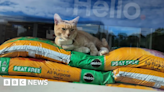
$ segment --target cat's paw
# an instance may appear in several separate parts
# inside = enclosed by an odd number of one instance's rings
[[[97,56],[98,55],[98,51],[94,50],[95,51],[91,51],[90,54],[90,55]]]
[[[90,51],[90,49],[88,47],[84,47],[83,50],[84,53],[89,53]]]
[[[70,44],[72,45],[62,45],[62,48],[66,50],[73,50],[75,48],[74,45]]]
[[[89,53],[90,51],[91,50],[87,47],[80,47],[74,50],[76,51],[85,53]]]
[[[103,47],[101,47],[100,52],[99,50],[98,55],[100,55],[101,56],[109,53],[109,50],[107,48]]]
[[[66,40],[62,39],[58,39],[58,43],[61,45],[69,45],[73,43],[74,42],[70,39]]]

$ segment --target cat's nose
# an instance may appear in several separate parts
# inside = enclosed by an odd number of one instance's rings
[[[66,35],[69,36],[70,36],[70,34]]]

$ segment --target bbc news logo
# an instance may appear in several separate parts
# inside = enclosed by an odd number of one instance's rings
[[[48,80],[33,80],[19,79],[4,79],[3,84],[5,86],[21,86],[34,85],[48,85]]]

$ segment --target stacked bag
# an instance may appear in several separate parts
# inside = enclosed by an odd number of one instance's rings
[[[28,76],[32,76],[49,79],[65,81],[83,83],[103,85],[123,87],[138,88],[138,85],[143,85],[139,88],[144,89],[153,89],[148,87],[154,87],[152,88],[164,89],[164,57],[163,53],[153,50],[146,49],[142,48],[136,48],[126,47],[117,49],[112,51],[106,55],[102,56],[93,56],[79,52],[71,51],[67,51],[59,47],[51,41],[39,38],[29,37],[19,37],[7,41],[3,43],[0,47],[0,75],[9,75],[16,76],[21,75]],[[141,87],[143,86],[148,86],[146,87]]]

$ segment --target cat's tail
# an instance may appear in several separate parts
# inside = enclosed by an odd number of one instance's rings
[[[110,52],[110,48],[106,39],[104,38],[102,38],[102,45],[108,49]]]

